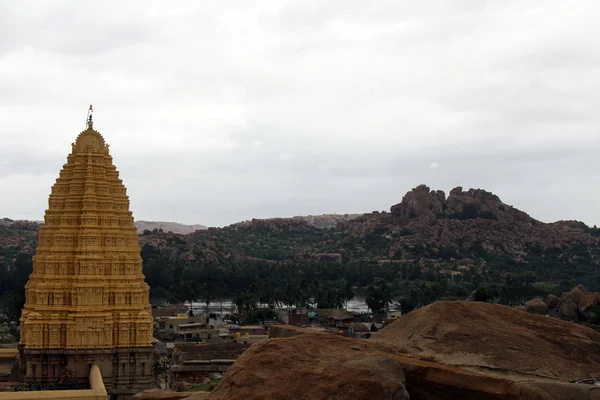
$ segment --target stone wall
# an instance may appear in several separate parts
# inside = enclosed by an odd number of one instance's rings
[[[100,370],[97,365],[93,365],[88,376],[90,389],[84,390],[64,390],[42,391],[18,392],[8,392],[0,393],[0,400],[93,400],[108,400],[108,396],[105,388]]]

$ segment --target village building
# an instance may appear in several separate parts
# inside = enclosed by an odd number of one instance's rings
[[[179,304],[179,305],[155,306],[152,307],[152,316],[155,320],[158,318],[168,317],[180,315],[187,315],[189,312],[189,308],[184,305]]]
[[[166,331],[174,332],[177,327],[181,325],[187,325],[191,324],[206,325],[208,324],[208,317],[204,315],[189,316],[185,315],[177,315],[173,316],[167,316],[155,318],[155,322],[158,330],[168,330]]]
[[[388,312],[387,310],[386,316],[387,320],[394,320],[400,318],[402,315],[402,311],[398,310],[389,310]]]
[[[243,341],[234,341],[211,344],[207,343],[194,344],[190,343],[179,343],[175,345],[168,351],[167,349],[169,361],[167,364],[167,387],[171,389],[177,389],[180,384],[201,383],[208,377],[215,374],[224,374],[232,366],[235,361],[251,344]]]
[[[251,337],[263,339],[267,337],[268,333],[268,329],[261,325],[229,325],[227,326],[229,333],[236,337]]]

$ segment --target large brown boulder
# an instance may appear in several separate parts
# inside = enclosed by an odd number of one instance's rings
[[[556,296],[551,294],[546,297],[545,302],[547,308],[552,309],[557,308],[560,301],[560,298]]]
[[[404,387],[404,373],[402,367],[391,357],[367,342],[326,333],[300,331],[298,336],[266,340],[254,344],[238,358],[227,374],[225,379],[211,395],[210,399],[230,400],[277,399],[388,399],[400,400],[409,399]]]
[[[583,285],[579,284],[572,290],[578,290],[576,291],[583,293],[583,294],[587,294],[590,292]]]
[[[590,293],[581,298],[578,304],[578,312],[587,319],[594,317],[596,312],[597,307],[599,303],[600,297],[600,293]]]
[[[600,376],[600,333],[587,327],[553,318],[527,313],[506,306],[477,302],[438,302],[409,313],[373,335],[372,341],[392,347],[399,353],[409,353],[424,359],[484,372],[525,377],[547,378],[568,381],[591,376]]]
[[[572,298],[568,297],[562,299],[558,306],[558,312],[561,317],[572,320],[577,321],[579,316],[577,304]]]
[[[600,293],[588,291],[583,285],[578,285],[570,291],[565,293],[559,298],[550,294],[546,299],[545,302],[549,309],[557,309],[560,317],[574,321],[590,319],[596,317],[596,310],[600,302]]]
[[[545,315],[548,309],[546,303],[542,300],[538,298],[534,298],[526,303],[524,311],[535,314]]]
[[[581,299],[585,297],[588,293],[588,291],[582,285],[578,285],[569,292],[563,293],[563,295],[561,298],[561,302],[568,300],[570,300],[574,302],[572,303],[578,304]]]
[[[446,207],[445,214],[451,217],[456,216],[461,216],[471,218],[482,215],[490,217],[493,215],[495,216],[503,204],[498,196],[484,190],[478,189],[472,189],[464,192],[462,187],[457,187],[451,190],[445,205]]]

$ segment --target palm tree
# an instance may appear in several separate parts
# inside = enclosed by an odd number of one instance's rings
[[[241,316],[242,314],[246,319],[250,321],[254,321],[255,316],[255,312],[257,305],[258,299],[256,291],[256,285],[252,284],[250,288],[245,291],[241,291],[237,293],[233,300],[237,307]]]
[[[348,306],[348,301],[353,299],[354,297],[354,290],[352,285],[350,282],[346,282],[344,289],[343,295],[344,299],[344,306],[347,310]]]
[[[377,312],[387,307],[391,303],[392,299],[391,287],[382,279],[378,278],[374,278],[373,284],[369,285],[366,289],[366,295],[365,302],[370,309],[374,312]]]
[[[203,299],[205,301],[206,305],[206,313],[209,314],[209,307],[211,302],[213,298],[214,290],[214,286],[212,282],[211,281],[207,281],[202,285]]]
[[[283,295],[284,302],[288,307],[292,307],[294,305],[295,297],[296,290],[292,284],[288,282],[288,283],[285,288],[285,291]]]
[[[304,279],[300,282],[299,286],[296,299],[296,302],[299,307],[300,314],[302,314],[302,307],[304,307],[306,303],[308,292],[309,283]]]
[[[315,279],[310,282],[311,299],[311,303],[312,303],[318,307],[320,301],[323,295],[321,286],[319,281]]]
[[[242,315],[244,311],[245,307],[246,299],[245,292],[241,291],[237,292],[233,299],[233,302],[236,306],[240,315]]]

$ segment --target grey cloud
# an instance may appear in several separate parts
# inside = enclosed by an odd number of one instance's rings
[[[475,0],[414,2],[389,0],[367,4],[359,0],[339,1],[201,2],[151,3],[138,1],[91,3],[68,1],[47,3],[13,1],[0,3],[0,185],[12,188],[13,196],[0,198],[0,210],[11,218],[42,216],[50,187],[82,126],[88,103],[94,103],[96,126],[104,135],[130,194],[135,218],[222,225],[244,219],[330,212],[360,212],[389,209],[407,190],[421,183],[447,191],[456,186],[485,188],[543,221],[571,217],[598,224],[600,216],[595,200],[600,193],[597,158],[600,121],[592,106],[598,102],[597,41],[600,31],[594,19],[598,6],[593,0],[553,7],[533,0],[518,2],[483,2]]]
[[[92,6],[74,1],[60,1],[56,0],[44,7],[36,2],[23,2],[17,7],[5,3],[0,23],[5,27],[0,30],[4,34],[0,36],[0,49],[7,51],[14,51],[24,47],[31,47],[44,51],[79,57],[89,55],[99,56],[109,51],[146,42],[154,35],[150,21],[140,21],[139,7],[134,7],[132,3],[119,2],[119,12],[115,12],[115,3],[105,2]]]

